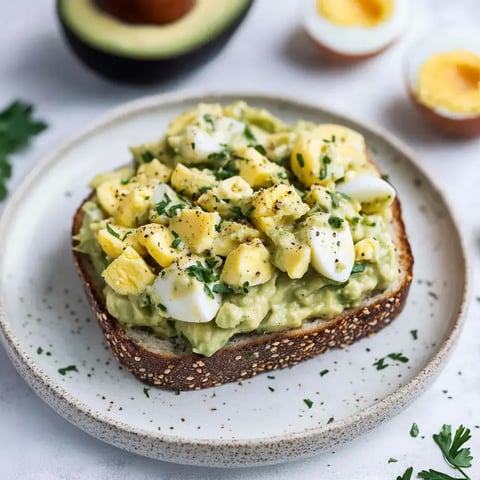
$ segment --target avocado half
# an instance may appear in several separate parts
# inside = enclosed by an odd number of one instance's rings
[[[66,40],[79,59],[94,71],[112,80],[129,83],[153,83],[168,79],[191,70],[220,52],[245,17],[254,0],[196,0],[192,9],[184,16],[172,23],[161,25],[128,23],[110,15],[101,9],[96,0],[57,0],[57,14]]]

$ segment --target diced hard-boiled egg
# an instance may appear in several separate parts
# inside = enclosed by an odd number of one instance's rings
[[[189,273],[189,269],[198,267],[198,262],[191,260],[188,261],[180,260],[175,262],[169,267],[163,270],[153,283],[153,287],[158,301],[165,313],[168,317],[185,322],[196,323],[203,323],[211,321],[217,313],[221,303],[221,295],[212,291],[213,283],[207,284],[200,281],[193,275]]]
[[[224,145],[230,143],[233,136],[237,135],[243,132],[245,128],[245,124],[229,117],[215,117],[207,114],[201,117],[205,128],[195,125],[188,125],[183,134],[169,137],[168,140],[171,147],[182,155],[184,163],[191,164],[206,162],[212,154],[219,153],[224,151]]]
[[[259,239],[255,239],[250,242],[239,245],[237,248],[230,252],[226,259],[220,278],[225,284],[238,288],[244,285],[251,286],[259,285],[267,282],[272,276],[273,272],[273,268],[270,262],[270,253]]]
[[[133,248],[129,246],[111,263],[107,267],[103,272],[102,276],[108,285],[117,293],[121,295],[137,295],[155,280],[155,276],[146,262]]]
[[[149,183],[157,181],[160,182],[168,182],[170,178],[172,173],[172,169],[166,165],[160,162],[158,159],[155,158],[148,163],[144,163],[139,166],[137,173],[137,178],[140,183]]]
[[[345,194],[358,201],[362,204],[362,210],[368,213],[373,213],[383,209],[385,206],[389,206],[394,200],[396,195],[396,191],[389,183],[375,175],[369,174],[362,174],[345,183],[337,184],[337,191],[341,193]]]
[[[284,180],[288,178],[284,168],[270,161],[253,147],[243,147],[236,150],[234,154],[238,157],[237,164],[241,176],[252,188],[265,187],[270,186],[275,183],[281,183],[282,179]]]
[[[194,168],[189,168],[179,162],[172,173],[171,180],[172,186],[178,191],[180,191],[186,195],[191,196],[196,195],[197,197],[202,190],[203,189],[210,187],[216,183],[215,175],[210,171],[206,169],[201,170]]]
[[[322,214],[312,215],[307,221],[305,226],[306,238],[311,248],[311,262],[316,271],[327,278],[339,282],[343,282],[347,281],[350,275],[354,264],[355,256],[354,244],[348,222],[338,217],[333,217],[328,214]]]
[[[118,258],[128,245],[133,248],[141,255],[145,255],[146,251],[143,245],[138,240],[136,230],[108,224],[105,228],[100,229],[97,233],[97,240],[103,251],[112,258]]]
[[[309,206],[303,202],[300,196],[292,185],[276,184],[274,186],[257,191],[252,198],[252,204],[253,210],[250,217],[255,227],[264,232],[270,228],[283,223],[289,223],[301,217],[309,211]]]
[[[174,235],[171,232],[166,226],[153,223],[152,224],[148,224],[137,229],[137,236],[138,240],[146,249],[159,266],[163,267],[168,267],[179,255],[179,251],[172,246],[175,239]]]
[[[197,253],[201,253],[211,248],[216,234],[215,226],[220,223],[220,216],[215,212],[207,212],[196,209],[183,209],[175,216],[170,221],[170,229],[174,232],[185,242],[192,252]]]

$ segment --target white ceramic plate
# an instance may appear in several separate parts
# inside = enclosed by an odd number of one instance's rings
[[[398,412],[425,389],[445,362],[459,332],[466,294],[466,264],[459,232],[440,193],[414,161],[411,153],[386,133],[325,110],[289,99],[250,95],[163,96],[144,99],[119,108],[71,140],[39,164],[9,202],[0,224],[0,324],[6,347],[17,369],[43,400],[70,421],[99,439],[139,454],[178,463],[217,466],[245,466],[279,462],[315,454],[356,437]],[[405,310],[397,320],[374,337],[359,342],[344,350],[334,350],[293,368],[212,389],[178,394],[153,388],[148,389],[117,364],[103,340],[73,268],[70,247],[70,226],[73,213],[88,192],[87,183],[96,173],[122,165],[129,160],[128,146],[152,140],[161,135],[172,117],[202,101],[227,103],[239,98],[268,109],[288,122],[299,119],[346,124],[363,133],[382,170],[388,173],[402,200],[404,216],[416,261],[412,287]],[[400,351],[410,359],[406,364],[388,361],[389,367],[378,371],[373,365],[377,358]],[[74,364],[78,370],[61,375],[58,370]],[[310,409],[303,399],[313,401]]]

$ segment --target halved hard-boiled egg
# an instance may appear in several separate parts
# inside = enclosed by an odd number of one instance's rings
[[[406,58],[408,89],[410,96],[419,110],[432,124],[448,134],[467,137],[480,135],[480,37],[475,34],[457,30],[434,32],[423,38],[412,47]]]
[[[347,60],[358,60],[374,56],[385,49],[402,33],[408,21],[410,0],[305,0],[306,11],[304,17],[304,26],[309,36],[322,51],[332,57]]]

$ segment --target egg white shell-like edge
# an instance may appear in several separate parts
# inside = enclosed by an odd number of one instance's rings
[[[305,0],[304,26],[307,32],[310,36],[320,44],[333,51],[343,54],[355,56],[361,56],[375,53],[381,50],[396,39],[404,30],[408,22],[409,17],[411,0],[395,0],[394,12],[389,20],[375,27],[368,28],[364,27],[345,27],[336,25],[323,17],[319,14],[316,7],[317,0]]]
[[[408,86],[407,87],[412,94],[415,95],[419,69],[433,55],[461,49],[470,51],[480,56],[480,36],[476,33],[470,30],[451,29],[446,31],[436,30],[425,35],[415,42],[409,49],[405,57],[405,68]],[[453,112],[441,107],[434,108],[426,106],[438,114],[448,118],[460,120],[479,117],[479,114],[465,114]]]

